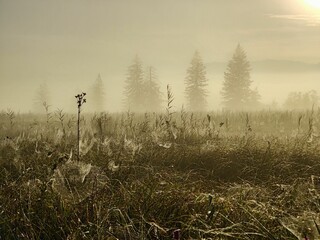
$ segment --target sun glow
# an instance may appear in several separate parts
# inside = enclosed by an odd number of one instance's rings
[[[320,10],[320,0],[305,0],[306,3],[311,6],[315,8],[319,8]]]

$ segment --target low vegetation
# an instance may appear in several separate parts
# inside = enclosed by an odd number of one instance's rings
[[[0,113],[0,172],[0,239],[194,239],[320,239],[320,152],[319,143],[320,111],[300,112],[273,112],[267,111],[247,113],[214,112],[206,113],[173,112],[169,103],[166,114],[135,114],[131,113],[80,115],[81,139],[77,140],[77,118],[60,110],[50,118],[29,114]],[[79,142],[80,160],[76,157]]]

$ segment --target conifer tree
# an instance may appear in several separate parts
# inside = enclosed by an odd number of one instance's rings
[[[34,107],[35,111],[39,113],[44,112],[45,112],[45,110],[44,106],[49,106],[51,105],[50,96],[49,90],[47,85],[44,81],[44,83],[40,84],[39,88],[36,91],[35,97],[34,100]]]
[[[186,84],[185,90],[187,105],[190,111],[204,111],[206,107],[207,101],[206,103],[207,92],[206,88],[208,84],[207,82],[206,75],[205,65],[203,63],[199,53],[196,51],[191,62],[191,64],[187,71],[187,76],[185,80],[185,86]]]
[[[89,94],[91,94],[90,99],[91,97],[91,103],[90,107],[93,111],[98,112],[103,112],[105,109],[105,94],[104,85],[100,74],[98,74],[98,76]]]
[[[251,90],[250,87],[252,82],[250,78],[250,64],[248,60],[245,52],[239,43],[232,58],[229,62],[225,73],[224,74],[224,78],[223,87],[221,92],[223,99],[223,103],[226,108],[232,110],[242,110],[251,109],[258,106],[260,96],[257,90]]]
[[[151,66],[146,69],[145,75],[144,88],[144,110],[148,112],[157,112],[161,110],[162,94],[160,90],[160,87],[157,82],[157,77],[155,73],[155,69]]]
[[[130,110],[131,111],[139,111],[143,110],[143,103],[144,97],[143,90],[144,92],[143,85],[143,74],[142,65],[140,60],[137,55],[134,59],[133,63],[128,69],[128,74],[127,78],[125,82],[125,88],[124,92],[125,98],[124,100],[125,108]]]

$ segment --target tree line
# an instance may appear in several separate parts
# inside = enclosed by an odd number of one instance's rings
[[[222,104],[226,109],[233,110],[245,110],[258,108],[260,105],[260,96],[257,90],[251,89],[252,81],[250,77],[250,65],[245,52],[242,47],[238,45],[230,61],[224,74],[224,78],[223,87],[221,93],[223,100]],[[151,70],[143,71],[140,59],[136,56],[132,64],[129,68],[124,92],[125,98],[125,107],[133,111],[156,111],[160,110],[162,98],[162,94],[158,85],[155,77]],[[203,111],[207,110],[208,84],[208,80],[206,76],[206,68],[198,51],[196,51],[187,70],[185,81],[185,94],[188,111]]]
[[[260,95],[257,89],[252,89],[252,81],[250,76],[251,68],[246,53],[239,43],[226,67],[222,88],[220,92],[222,99],[222,107],[227,110],[255,110],[261,108]],[[151,66],[144,67],[138,56],[135,56],[131,65],[128,67],[123,94],[123,103],[124,109],[134,112],[157,112],[163,110],[164,94],[161,92],[155,68]],[[186,71],[186,76],[184,82],[185,88],[184,90],[187,110],[192,111],[206,111],[208,103],[208,80],[206,76],[206,68],[198,50],[193,55],[189,66]],[[290,92],[283,106],[288,109],[298,109],[309,108],[319,103],[319,97],[315,91],[311,91],[306,93],[296,92]],[[88,109],[93,112],[100,112],[105,111],[105,94],[103,82],[100,73],[92,86],[88,91],[90,98]],[[42,84],[37,91],[35,101],[36,110],[46,108],[50,102],[49,92],[46,84]]]

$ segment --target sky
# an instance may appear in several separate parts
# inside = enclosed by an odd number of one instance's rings
[[[0,0],[0,110],[9,108],[21,112],[32,111],[35,94],[41,84],[46,83],[50,91],[52,108],[73,109],[74,94],[80,91],[86,91],[95,80],[100,72],[106,89],[108,111],[122,111],[123,88],[127,70],[135,55],[139,56],[145,66],[152,65],[157,70],[158,80],[164,89],[165,84],[170,84],[176,96],[176,105],[183,104],[183,84],[187,68],[194,52],[198,49],[206,65],[215,62],[228,62],[238,43],[245,49],[249,61],[274,60],[286,60],[303,62],[313,64],[320,63],[320,9],[308,4],[308,0],[90,0]],[[306,90],[313,88],[320,91],[320,74],[309,73],[305,75],[279,74],[260,75],[252,70],[252,80],[262,96],[262,100],[266,102],[283,100],[288,91]],[[208,71],[208,76],[210,90],[209,107],[213,109],[219,107],[221,102],[220,94],[223,72],[215,73]]]

